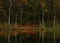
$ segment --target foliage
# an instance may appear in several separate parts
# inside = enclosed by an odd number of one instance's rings
[[[54,16],[56,13],[56,22],[58,23],[60,20],[59,21],[60,15],[59,10],[60,12],[59,4],[60,0],[59,2],[56,0],[52,1],[54,0],[48,0],[50,1],[46,0],[38,0],[40,1],[36,0],[24,0],[26,1],[22,0],[12,0],[11,4],[12,2],[12,5],[10,9],[11,13],[10,11],[11,16],[10,14],[11,19],[11,23],[14,23],[15,21],[16,15],[17,13],[17,20],[18,24],[22,24],[23,23],[24,24],[32,24],[30,23],[36,24],[40,24],[38,22],[40,21],[41,23],[42,19],[42,15],[44,12],[44,17],[45,21],[44,19],[45,23],[47,22],[48,24],[52,21],[53,23]],[[0,22],[8,22],[9,8],[10,2],[7,0],[1,0],[0,3],[1,1],[0,5],[1,9],[0,7],[0,14],[1,18],[0,16]],[[34,21],[34,23],[32,22],[30,21]],[[43,8],[43,13],[42,11]],[[24,3],[25,1],[25,5]],[[41,5],[41,3],[42,3],[42,4]],[[43,6],[45,7],[42,7]],[[58,6],[58,7],[57,8],[57,6]],[[55,9],[55,10],[54,11],[54,9]],[[47,18],[48,18],[48,19],[47,20]],[[22,22],[22,23],[21,23],[21,22]]]

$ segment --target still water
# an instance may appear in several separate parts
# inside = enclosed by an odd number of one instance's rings
[[[39,34],[33,34],[35,35],[31,34],[30,35],[24,34],[18,34],[16,37],[16,40],[15,37],[15,36],[10,36],[10,43],[42,43],[42,37],[39,37]],[[44,38],[44,43],[54,43],[54,39],[53,41],[54,38],[48,37],[49,36],[45,37]],[[3,35],[4,36],[0,36],[0,43],[8,43],[8,37],[6,37]],[[58,39],[55,39],[55,43],[60,43],[60,38],[56,38]]]

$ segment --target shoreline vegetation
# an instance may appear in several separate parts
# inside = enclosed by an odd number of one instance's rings
[[[29,26],[31,25],[23,26],[16,24],[17,25],[13,24],[10,24],[10,28],[9,30],[9,25],[5,23],[5,24],[0,23],[0,36],[4,35],[7,36],[8,36],[9,33],[12,37],[13,34],[13,37],[16,33],[18,35],[20,33],[24,33],[29,35],[30,34],[37,34],[35,33],[40,34],[41,32],[41,35],[43,31],[44,32],[44,36],[48,36],[46,35],[50,34],[49,38],[50,37],[54,37],[53,34],[55,33],[56,38],[60,38],[60,27],[59,29],[60,26],[58,24],[55,28],[51,27],[53,28],[48,27],[50,28],[46,27],[39,26],[41,27],[33,25]],[[10,30],[10,34],[9,32]],[[31,28],[31,26],[32,26],[32,27]],[[34,26],[36,27],[33,27]],[[41,36],[40,35],[40,37],[41,37]]]

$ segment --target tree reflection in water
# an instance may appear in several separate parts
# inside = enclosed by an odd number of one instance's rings
[[[40,37],[39,39],[39,33],[35,34],[31,34],[29,35],[25,33],[21,33],[23,34],[18,34],[17,37],[17,43],[21,43],[22,40],[22,43],[42,43],[42,38]],[[53,43],[53,38],[52,38],[47,35],[47,37],[44,37],[44,43]],[[4,36],[0,36],[0,43],[8,43],[8,38]],[[15,36],[11,36],[10,39],[11,42],[9,43],[15,43]],[[59,42],[60,38],[58,39],[56,39],[56,43],[59,43],[60,41]],[[21,42],[20,40],[21,37]],[[49,39],[49,40],[48,41],[48,39]]]

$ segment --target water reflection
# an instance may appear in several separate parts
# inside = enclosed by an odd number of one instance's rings
[[[20,32],[16,37],[17,37],[16,41],[17,39],[17,43],[42,43],[42,37],[39,37],[39,33],[35,34],[29,34],[31,35],[24,33],[20,34]],[[54,43],[54,39],[53,41],[54,38],[49,36],[47,33],[47,36],[44,37],[44,43]],[[1,36],[0,37],[0,43],[8,43],[8,37],[6,37],[3,35]],[[15,39],[15,36],[10,36],[10,43],[16,43]],[[56,38],[56,39],[55,43],[59,43],[60,42],[60,38]],[[21,37],[21,41],[20,39]]]

